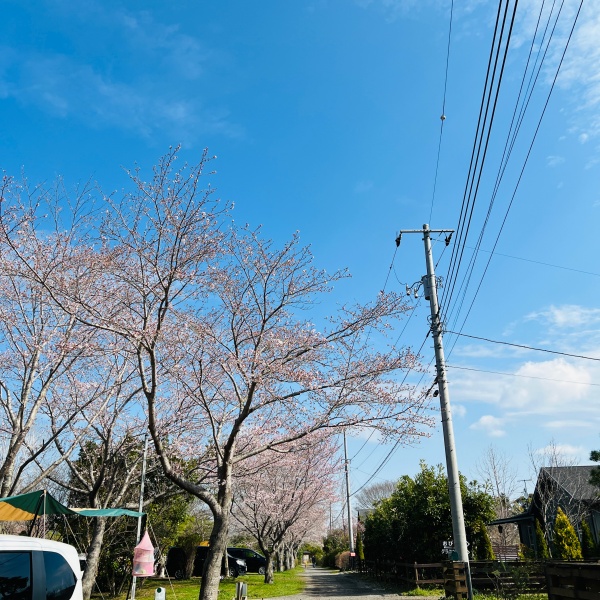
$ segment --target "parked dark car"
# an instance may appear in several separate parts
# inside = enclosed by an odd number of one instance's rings
[[[227,550],[229,555],[245,560],[248,572],[254,572],[263,575],[265,574],[266,570],[267,561],[265,557],[251,549],[245,548],[228,547]]]
[[[173,547],[169,549],[167,556],[166,569],[169,576],[179,579],[185,578],[185,553],[183,549],[179,547]],[[236,577],[243,575],[247,572],[247,566],[243,559],[233,556],[228,552],[229,577]],[[209,548],[206,546],[197,546],[196,551],[192,576],[201,576]]]

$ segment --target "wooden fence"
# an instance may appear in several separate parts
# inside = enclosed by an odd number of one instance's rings
[[[546,570],[547,585],[549,600],[564,600],[569,599],[596,600],[600,600],[600,564],[579,563],[566,563],[556,563],[548,564]]]
[[[535,592],[543,592],[546,588],[546,579],[544,571],[544,563],[535,561],[513,561],[506,563],[495,561],[470,561],[472,586],[476,590],[498,590],[504,587],[520,586],[524,591]],[[402,563],[390,560],[380,560],[378,561],[363,561],[359,569],[375,578],[389,583],[393,583],[410,588],[427,586],[444,588],[448,579],[444,576],[444,569],[449,563]]]
[[[600,563],[544,561],[511,561],[506,563],[495,561],[471,561],[470,565],[472,586],[475,591],[493,590],[499,592],[517,589],[521,592],[548,593],[549,600],[600,600]],[[452,595],[459,598],[464,595],[460,593],[464,591],[457,575],[449,576],[450,571],[460,573],[460,569],[456,570],[452,563],[402,563],[390,560],[362,561],[358,566],[361,571],[381,580],[410,588],[426,586],[445,588],[448,595]]]

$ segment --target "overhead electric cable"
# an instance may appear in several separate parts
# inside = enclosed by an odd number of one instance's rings
[[[540,265],[569,271],[593,276],[600,277],[600,273],[592,272],[554,264],[516,256],[503,253],[488,251],[490,250],[478,249],[477,251],[481,253],[493,254],[495,256],[499,256],[531,263]],[[476,249],[471,247],[470,249]]]
[[[578,10],[576,14],[567,40],[558,65],[549,91],[539,119],[531,142],[518,178],[495,241],[491,252],[468,310],[464,318],[460,328],[461,332],[465,324],[472,309],[490,265],[493,254],[498,243],[514,201],[517,192],[539,131],[560,71],[563,62],[583,5],[583,0],[581,0]],[[450,355],[456,342],[456,340],[449,354]]]
[[[495,57],[491,83],[491,87],[495,84],[494,98],[492,103],[492,87],[487,98],[484,120],[484,126],[487,122],[487,129],[484,134],[483,130],[478,142],[476,165],[468,189],[469,200],[468,209],[462,217],[462,226],[459,225],[459,242],[460,248],[457,248],[456,260],[450,283],[450,288],[447,299],[445,293],[442,299],[442,312],[447,312],[444,308],[444,304],[449,307],[451,303],[461,264],[472,221],[478,193],[489,146],[493,123],[496,112],[501,84],[503,77],[518,4],[518,0],[515,0],[508,33],[504,42],[504,50],[497,80],[496,74],[500,57],[508,11],[509,1],[506,5],[500,33],[498,46]],[[488,122],[488,114],[491,104],[491,114]]]
[[[354,460],[360,453],[371,439],[376,430],[372,430],[367,439],[363,443],[356,453],[351,457],[350,461]],[[413,310],[406,321],[396,341],[396,345],[398,344],[412,318],[416,311]],[[411,366],[405,373],[400,385],[404,384],[408,376],[412,370]],[[399,246],[397,244],[389,270],[393,268],[397,251]],[[428,332],[419,349],[417,352],[417,356],[419,355],[430,333]],[[445,245],[438,261],[438,265],[445,252],[446,246]],[[364,464],[372,454],[374,450],[359,464]],[[420,296],[415,307],[416,308],[422,300]],[[388,277],[385,284],[386,285],[389,278],[389,271],[388,272]],[[396,274],[396,278],[399,280]]]
[[[351,459],[352,461],[359,454],[370,440],[376,431],[373,429],[368,437],[365,441],[360,448]],[[430,334],[430,331],[428,331],[417,353],[417,357],[420,354],[423,347]],[[404,375],[400,385],[403,385],[412,369],[413,368],[409,368]],[[358,466],[359,467],[363,465],[370,457],[376,449],[375,447],[367,456]],[[411,313],[411,315],[415,313]]]
[[[492,343],[536,351],[582,359],[600,362],[600,358],[563,352],[519,344],[496,340],[488,338],[466,334],[461,332],[445,331],[447,333],[463,337],[485,341]]]
[[[496,371],[487,370],[461,366],[446,364],[446,367],[452,369],[464,370],[506,376],[524,378],[545,381],[549,381],[557,383],[563,383],[577,385],[582,385],[600,387],[600,383],[583,382],[579,381],[563,380],[558,379],[541,377]]]
[[[390,451],[382,462],[373,474],[368,478],[366,482],[361,485],[358,489],[353,492],[352,497],[366,487],[377,475],[381,469],[385,466],[401,442],[397,441],[396,442]]]
[[[382,292],[384,292],[387,286],[391,272],[394,267],[396,256],[399,247],[399,243],[395,247],[393,255],[384,284]],[[354,460],[362,450],[371,438],[375,430],[373,429],[367,439],[362,445],[359,449],[350,459],[350,461]],[[404,332],[414,313],[414,309],[410,314],[410,315],[401,332],[396,343],[397,343]],[[405,376],[402,382],[403,384],[407,376],[410,371],[410,368],[405,375]],[[370,329],[366,340],[368,341],[370,334],[371,330]]]
[[[454,280],[457,261],[463,244],[462,240],[464,233],[463,225],[469,208],[470,200],[468,192],[469,190],[469,183],[475,171],[478,160],[478,141],[483,133],[485,127],[484,110],[487,104],[486,99],[491,93],[491,84],[490,77],[492,69],[492,64],[495,64],[494,56],[496,52],[496,42],[500,26],[500,22],[502,11],[502,2],[499,2],[494,31],[489,57],[484,86],[481,101],[479,113],[468,172],[458,221],[457,234],[450,261],[448,278],[447,279],[450,283]],[[490,83],[490,89],[487,88]],[[442,303],[442,297],[439,302]]]
[[[446,113],[445,109],[447,89],[451,40],[453,13],[454,0],[451,1],[449,26],[446,59],[442,108],[438,146],[435,172],[433,189],[429,219],[431,223],[437,184],[438,174],[444,123],[446,119]]]
[[[499,168],[485,219],[477,240],[475,248],[458,292],[460,299],[457,305],[453,307],[447,317],[448,321],[454,313],[454,323],[450,326],[455,327],[463,306],[474,269],[477,258],[477,252],[481,245],[491,214],[492,209],[502,180],[511,155],[527,109],[554,33],[564,2],[563,1],[554,22],[552,30],[536,72],[536,68],[541,50],[536,57],[525,96],[521,105],[516,125],[515,122],[524,85],[526,79],[532,51],[536,41],[536,37],[543,10],[543,3],[540,10],[526,65],[523,74],[519,91]],[[544,29],[542,39],[538,44],[539,48],[544,48],[544,41],[553,14],[556,0],[553,4]],[[535,79],[532,78],[535,72]]]

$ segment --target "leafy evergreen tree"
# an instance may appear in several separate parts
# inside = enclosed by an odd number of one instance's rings
[[[362,536],[360,529],[358,531],[357,529],[356,542],[356,555],[359,560],[363,561],[364,559],[364,548]]]
[[[586,559],[596,556],[597,552],[596,546],[594,542],[590,527],[585,520],[581,522],[582,534],[581,544],[583,556]]]
[[[590,476],[589,483],[595,486],[600,487],[600,466],[592,468]],[[590,453],[590,460],[594,462],[600,462],[600,451],[595,450]]]
[[[553,553],[553,557],[564,560],[575,559],[582,559],[583,557],[581,545],[574,528],[570,522],[566,514],[559,507],[554,525]]]
[[[338,554],[348,550],[348,537],[344,529],[335,529],[330,531],[323,541],[323,562],[324,566],[335,567],[335,559]]]
[[[535,523],[535,545],[537,548],[537,555],[534,546],[531,547],[525,544],[521,544],[519,555],[520,559],[528,560],[536,559],[545,560],[551,558],[549,550],[540,522],[536,518]]]
[[[549,550],[540,522],[536,518],[535,525],[535,530],[537,549],[537,559],[550,559],[550,554]]]
[[[413,478],[404,475],[397,483],[396,488],[391,497],[381,500],[366,520],[364,536],[365,555],[368,559],[379,558],[392,558],[406,561],[431,562],[439,561],[442,556],[443,542],[453,538],[447,479],[442,466],[428,466],[422,461],[420,472]],[[494,519],[494,499],[475,482],[467,483],[464,477],[460,479],[467,539],[473,540],[478,522],[486,522]]]
[[[493,550],[491,540],[484,522],[480,521],[475,525],[473,537],[471,539],[471,553],[473,560],[478,560],[491,561],[495,559]]]

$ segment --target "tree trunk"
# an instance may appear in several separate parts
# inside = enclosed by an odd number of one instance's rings
[[[291,546],[287,546],[286,550],[285,559],[285,566],[286,570],[290,570],[293,569],[293,556],[294,554],[293,549]]]
[[[269,584],[274,583],[274,568],[273,553],[269,551],[264,551],[265,557],[267,561],[264,579],[264,583]]]
[[[191,547],[187,547],[184,549],[185,553],[185,557],[184,578],[189,580],[193,574],[194,566],[197,549],[196,543]]]
[[[156,577],[159,578],[166,578],[166,555],[162,555],[162,553],[161,552],[161,556],[156,566],[157,566],[157,572]]]
[[[214,524],[209,540],[209,548],[207,557],[204,563],[199,596],[199,600],[217,600],[223,557],[226,550],[230,516],[233,497],[232,488],[231,467],[218,469],[220,485],[217,498],[220,508],[219,514],[213,514]]]
[[[83,577],[82,582],[83,600],[89,600],[92,592],[99,566],[99,562],[106,525],[106,517],[94,518],[94,522],[91,542],[86,555],[86,566]]]

